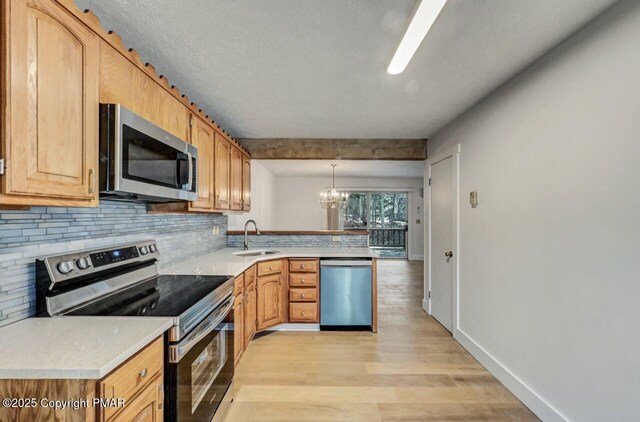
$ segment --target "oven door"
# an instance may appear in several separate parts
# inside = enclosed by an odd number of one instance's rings
[[[113,147],[115,176],[114,181],[114,190],[121,193],[167,199],[197,200],[196,189],[197,149],[132,112],[116,104],[112,105],[114,109],[114,143]]]
[[[230,296],[189,334],[181,342],[169,344],[168,349],[167,391],[168,397],[166,405],[166,420],[182,422],[189,421],[210,421],[221,404],[225,395],[233,380],[234,368],[233,296]]]

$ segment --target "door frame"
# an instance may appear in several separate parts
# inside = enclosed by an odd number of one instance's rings
[[[425,181],[425,208],[426,212],[425,237],[424,285],[422,307],[431,316],[431,301],[429,297],[429,293],[431,289],[431,268],[432,264],[431,259],[431,188],[430,184],[431,172],[431,166],[448,158],[452,158],[452,182],[453,202],[452,200],[453,242],[453,278],[452,295],[453,299],[452,308],[452,335],[455,337],[458,330],[459,312],[459,276],[460,250],[459,243],[460,223],[459,216],[460,198],[459,165],[461,146],[457,144],[425,160],[425,170],[426,174]]]

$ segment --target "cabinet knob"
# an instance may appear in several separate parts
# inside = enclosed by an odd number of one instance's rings
[[[144,368],[139,374],[140,378],[145,378],[148,372],[147,368]]]
[[[305,294],[303,292],[301,295],[301,298],[305,298]]]
[[[303,264],[301,264],[301,268],[305,268],[305,265]]]
[[[305,314],[305,313],[303,310],[301,313],[301,316],[304,316]]]
[[[305,282],[305,280],[303,279],[301,279],[301,284],[304,284]]]

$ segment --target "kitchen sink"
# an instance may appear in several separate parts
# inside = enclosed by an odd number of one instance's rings
[[[246,251],[241,251],[233,252],[233,255],[240,256],[259,256],[270,255],[279,253],[279,251],[273,250],[250,250]]]

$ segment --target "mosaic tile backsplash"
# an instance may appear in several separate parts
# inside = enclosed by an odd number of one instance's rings
[[[248,236],[248,243],[251,248],[286,247],[335,247],[339,248],[358,247],[369,247],[369,236],[366,234],[347,234],[340,235],[340,241],[333,241],[333,235],[315,234],[313,235],[259,235],[261,236],[252,235]],[[228,247],[239,248],[243,248],[244,239],[244,235],[228,235],[227,242]]]
[[[76,208],[36,207],[26,211],[0,211],[0,327],[35,314],[35,258],[79,250],[120,244],[147,239],[156,239],[161,256],[159,262],[160,267],[166,267],[186,258],[217,250],[226,247],[227,216],[213,214],[147,214],[145,205],[110,201],[101,201],[99,208]],[[218,227],[218,235],[212,235],[214,226]]]

